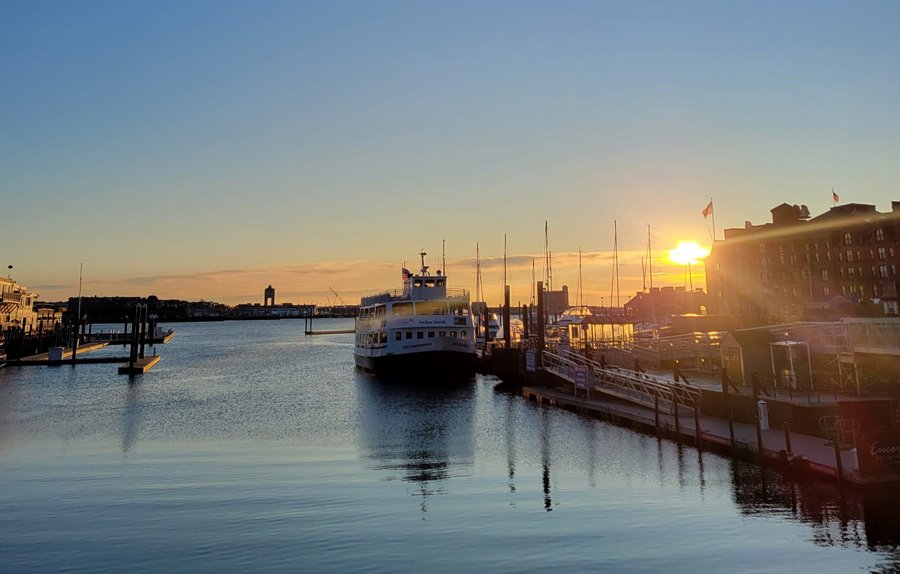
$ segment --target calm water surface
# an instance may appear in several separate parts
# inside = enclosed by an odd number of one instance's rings
[[[304,337],[302,321],[179,324],[173,342],[157,348],[164,361],[131,384],[110,365],[0,370],[0,572],[95,571],[101,570],[250,572],[291,570],[312,572],[499,571],[720,572],[884,572],[900,570],[900,509],[893,493],[864,497],[822,485],[796,484],[776,474],[571,413],[530,404],[497,388],[497,380],[483,376],[448,388],[375,379],[354,370],[351,335]],[[350,322],[322,321],[316,328],[346,328]],[[121,354],[121,346],[97,354]]]

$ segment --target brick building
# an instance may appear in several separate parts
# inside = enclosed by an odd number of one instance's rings
[[[710,312],[749,316],[764,322],[791,320],[826,315],[898,315],[898,281],[897,268],[900,261],[900,202],[894,201],[890,212],[878,212],[874,205],[852,203],[833,207],[821,215],[812,218],[805,206],[782,204],[772,209],[772,222],[760,225],[747,222],[744,228],[725,229],[724,240],[717,241],[705,262]]]

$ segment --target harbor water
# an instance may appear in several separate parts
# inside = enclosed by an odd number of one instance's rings
[[[352,334],[304,336],[302,320],[179,323],[171,343],[155,348],[164,358],[152,371],[131,381],[109,364],[1,369],[0,374],[0,572],[128,571],[133,572],[416,572],[503,571],[714,572],[888,572],[900,569],[900,504],[893,492],[843,492],[833,485],[794,481],[775,472],[558,409],[528,403],[487,376],[436,386],[429,380],[379,380],[354,369]],[[315,329],[347,329],[352,320],[320,320]],[[121,347],[110,347],[95,354],[124,354]]]

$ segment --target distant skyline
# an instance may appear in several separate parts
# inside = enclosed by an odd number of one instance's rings
[[[389,2],[0,2],[0,231],[0,266],[14,265],[12,276],[52,301],[77,293],[79,263],[84,262],[86,295],[142,295],[232,303],[261,300],[265,285],[275,285],[279,301],[326,303],[332,287],[351,303],[363,292],[398,287],[401,262],[416,267],[419,248],[428,250],[432,270],[439,267],[441,240],[446,240],[448,265],[454,285],[474,290],[475,243],[480,243],[488,301],[499,299],[503,235],[508,235],[513,300],[529,300],[532,256],[542,277],[543,221],[549,220],[555,287],[566,283],[575,298],[578,248],[583,249],[585,303],[598,304],[609,297],[614,219],[618,222],[622,300],[641,288],[647,224],[653,226],[655,284],[683,285],[683,268],[664,262],[665,251],[684,238],[710,244],[709,223],[699,212],[714,198],[717,229],[770,221],[768,210],[782,202],[808,205],[814,215],[829,209],[833,186],[844,203],[869,203],[884,211],[900,196],[900,73],[900,4],[893,2]],[[705,286],[700,265],[693,286]]]

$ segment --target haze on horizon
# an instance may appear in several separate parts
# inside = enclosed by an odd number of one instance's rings
[[[417,268],[417,252],[424,247],[433,270],[439,267],[443,239],[454,286],[474,289],[475,244],[480,243],[488,301],[499,299],[504,233],[508,239],[513,300],[529,300],[532,257],[541,279],[545,221],[549,221],[555,286],[568,284],[574,298],[581,248],[586,304],[609,298],[614,219],[618,226],[622,300],[641,289],[648,223],[653,231],[655,284],[684,285],[684,269],[667,262],[665,251],[684,238],[710,244],[710,222],[699,214],[713,196],[717,229],[770,221],[768,210],[780,203],[807,204],[814,215],[829,209],[833,186],[844,203],[860,201],[888,210],[900,180],[900,34],[900,4],[893,2],[453,2],[202,1],[182,2],[0,2],[0,211],[3,235],[0,265],[14,264],[13,276],[51,301],[76,294],[80,262],[85,265],[85,294],[138,295],[237,302],[261,300],[263,287],[273,284],[281,301],[325,303],[331,286],[351,303],[362,292],[398,287],[401,263]],[[702,266],[694,266],[694,285],[703,287]]]

